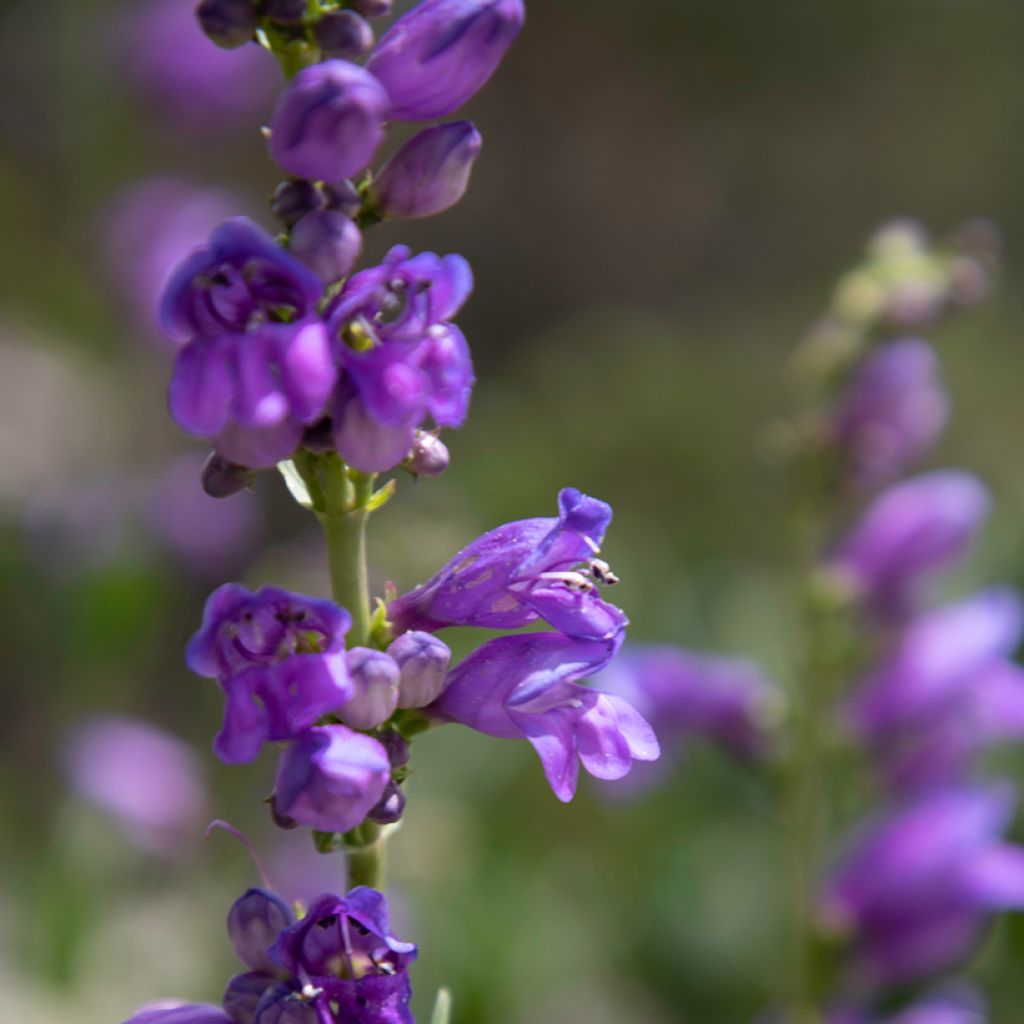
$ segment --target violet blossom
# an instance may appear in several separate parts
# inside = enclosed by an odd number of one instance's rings
[[[351,697],[354,689],[346,668],[345,635],[351,624],[350,614],[330,601],[314,599],[267,586],[254,593],[236,584],[226,584],[214,592],[206,603],[202,626],[187,644],[186,663],[196,674],[217,679],[226,696],[224,723],[213,744],[216,755],[229,764],[253,760],[265,742],[293,739],[324,715],[337,710]]]
[[[393,119],[403,121],[424,121],[446,116],[467,102],[489,79],[518,35],[525,19],[523,0],[423,0],[394,24],[382,37],[366,65],[383,85],[391,99]]]
[[[898,807],[863,831],[829,879],[821,902],[824,926],[850,938],[853,970],[875,986],[914,980],[950,967],[973,950],[996,911],[1024,908],[1024,850],[999,839],[1013,815],[1013,792],[1003,784],[942,789]]]
[[[221,1008],[207,1004],[188,1004],[178,1001],[161,1001],[143,1007],[123,1024],[238,1024],[237,1020],[224,1012]]]
[[[453,557],[430,581],[393,600],[387,610],[397,632],[413,629],[431,632],[447,626],[464,625],[513,630],[542,618],[568,636],[589,639],[608,639],[620,637],[628,621],[621,610],[597,597],[594,581],[610,581],[608,566],[596,557],[612,516],[610,505],[568,487],[559,492],[559,517],[537,518],[508,523],[484,534]]]
[[[563,803],[572,799],[576,789],[580,760],[590,774],[600,779],[620,779],[628,773],[634,760],[653,761],[659,756],[659,744],[649,724],[625,699],[578,685],[577,681],[606,667],[618,647],[619,639],[608,641],[568,637],[560,633],[542,632],[506,636],[485,643],[451,670],[445,690],[427,712],[445,721],[456,721],[493,737],[528,740],[537,752],[552,790]]]

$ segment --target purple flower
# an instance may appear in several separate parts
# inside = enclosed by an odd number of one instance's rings
[[[354,690],[353,695],[338,712],[338,717],[351,727],[362,730],[372,729],[389,719],[398,705],[400,672],[398,664],[389,654],[366,647],[354,647],[347,652],[346,663]]]
[[[852,698],[851,712],[863,733],[874,738],[896,728],[925,721],[961,696],[989,667],[1004,662],[1019,642],[1024,631],[1024,605],[1013,591],[994,587],[963,601],[921,614],[902,631],[891,654],[875,669]]]
[[[445,643],[431,634],[420,631],[410,631],[402,634],[388,647],[387,652],[400,668],[400,678],[399,707],[414,708],[424,707],[436,700],[447,684],[447,674],[451,659],[451,651]]]
[[[465,301],[473,284],[466,260],[456,255],[440,257],[430,252],[411,257],[408,247],[393,247],[381,265],[357,273],[346,284],[328,311],[331,336],[342,337],[338,354],[344,372],[332,405],[335,444],[345,461],[366,472],[384,471],[400,463],[414,445],[417,429],[428,416],[440,426],[457,427],[464,421],[474,380],[468,346],[460,331],[449,321]]]
[[[317,1014],[314,1021],[345,1021],[354,1024],[412,1024],[413,1020],[408,1004],[410,994],[407,967],[417,957],[416,945],[398,940],[390,931],[387,902],[383,894],[365,887],[355,887],[344,897],[324,895],[313,902],[304,918],[281,933],[270,955],[297,980],[270,995],[266,1006],[283,1003],[305,987],[316,994],[306,1002]]]
[[[446,116],[468,101],[488,80],[517,36],[525,19],[523,0],[424,0],[393,25],[383,36],[369,59],[367,67],[381,82],[391,98],[393,119],[407,121],[423,121]]]
[[[385,748],[375,739],[341,725],[327,725],[309,729],[287,746],[282,754],[277,775],[274,802],[275,810],[279,815],[314,829],[331,832],[345,832],[359,825],[380,800],[391,778],[391,765]]]
[[[213,232],[207,244],[199,247],[175,267],[166,284],[160,310],[160,325],[171,340],[182,341],[240,333],[272,323],[280,323],[285,316],[291,324],[314,315],[323,289],[322,281],[298,259],[279,247],[269,235],[247,218],[235,217],[227,220]]]
[[[261,888],[251,888],[231,906],[227,919],[227,929],[237,956],[253,972],[274,975],[279,971],[279,966],[270,958],[269,952],[280,932],[294,923],[295,918],[287,903],[277,894]]]
[[[206,792],[196,754],[186,743],[144,721],[118,716],[100,716],[77,723],[62,750],[68,781],[80,795],[110,815],[140,848],[162,857],[179,855],[188,842],[198,837],[206,803]]]
[[[620,636],[628,621],[622,611],[597,597],[593,581],[607,578],[607,566],[596,558],[612,515],[610,505],[567,487],[560,492],[558,518],[535,518],[509,523],[488,532],[454,556],[430,581],[399,597],[388,606],[389,616],[397,633],[412,629],[430,631],[453,625],[468,625],[499,629],[515,629],[542,618],[571,637],[602,639]]]
[[[781,693],[752,662],[743,659],[704,654],[670,646],[627,646],[595,680],[595,684],[628,700],[655,728],[663,744],[670,740],[682,741],[692,736],[704,736],[742,757],[756,757],[765,753],[769,745],[768,727],[777,719],[782,701]]]
[[[190,641],[186,653],[186,663],[196,674],[217,679],[226,695],[224,723],[214,742],[215,753],[228,764],[254,760],[264,742],[295,738],[325,714],[338,710],[354,692],[347,670],[344,638],[351,621],[347,612],[332,603],[266,586],[254,593],[236,584],[225,584],[207,599],[202,626]]]
[[[823,920],[829,925],[851,936],[854,968],[874,985],[914,980],[954,964],[972,950],[995,911],[1024,907],[1024,850],[999,840],[1013,813],[1013,796],[1008,786],[988,786],[941,790],[901,806],[868,828],[856,841],[826,886],[822,906]]]
[[[348,177],[366,167],[384,138],[383,122],[389,113],[389,96],[373,74],[354,64],[337,59],[324,61],[301,70],[292,80],[278,102],[271,120],[270,149],[277,164],[293,176],[314,180],[333,181]]]
[[[498,638],[482,645],[450,673],[447,687],[431,710],[444,720],[460,722],[488,735],[509,739],[527,738],[537,751],[552,790],[561,801],[571,801],[578,781],[578,757],[588,772],[600,779],[620,779],[628,773],[634,760],[651,761],[659,757],[659,745],[649,724],[626,700],[578,685],[575,681],[596,672],[608,664],[619,642],[576,639],[557,633],[528,633]]]
[[[933,349],[923,340],[910,338],[880,346],[854,375],[840,401],[834,424],[837,439],[859,482],[871,485],[896,476],[927,452],[940,434],[948,418],[949,399],[940,377],[938,362]]]
[[[235,1020],[227,1015],[222,1009],[208,1004],[188,1004],[178,1001],[164,1001],[143,1007],[122,1024],[238,1024]]]
[[[874,500],[829,559],[831,567],[849,579],[860,596],[883,612],[903,613],[924,580],[962,557],[987,516],[990,502],[987,491],[974,476],[958,471],[936,471],[892,486]]]
[[[273,92],[274,62],[270,54],[256,44],[228,52],[212,45],[196,21],[194,0],[137,0],[129,10],[119,11],[118,67],[123,68],[134,93],[155,106],[175,128],[209,138],[222,136],[252,127],[256,116]]]
[[[430,216],[444,211],[455,205],[466,192],[471,171],[482,145],[481,135],[470,121],[457,121],[428,128],[420,132],[401,147],[387,162],[376,177],[373,191],[376,207],[384,217],[415,218]]]
[[[330,283],[336,282],[348,274],[358,257],[362,247],[362,236],[355,224],[348,216],[336,210],[323,209],[311,211],[300,218],[293,226],[290,238],[290,250],[301,258],[323,281]]]

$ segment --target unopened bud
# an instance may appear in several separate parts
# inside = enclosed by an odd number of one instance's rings
[[[399,705],[404,708],[419,708],[431,704],[444,690],[451,659],[451,651],[445,643],[430,633],[419,631],[409,631],[401,635],[388,647],[387,652],[400,668]]]
[[[235,902],[228,913],[227,924],[228,932],[239,959],[253,971],[273,972],[278,966],[269,958],[269,950],[282,930],[293,923],[294,918],[289,907],[278,895],[262,888],[251,888]]]
[[[355,11],[367,18],[374,18],[387,16],[391,13],[393,6],[393,0],[350,0],[350,5]]]
[[[215,451],[210,453],[201,471],[201,485],[206,494],[214,498],[227,498],[245,489],[250,484],[253,474],[251,468],[231,462]]]
[[[400,733],[393,729],[388,729],[381,734],[377,738],[388,754],[389,761],[393,769],[403,767],[408,763],[410,756],[409,743]]]
[[[228,49],[236,48],[244,45],[252,40],[258,23],[257,13],[251,0],[201,0],[196,9],[196,17],[202,30],[210,40],[220,47]]]
[[[321,208],[325,205],[324,197],[312,182],[302,179],[294,179],[279,183],[271,198],[271,212],[285,227],[290,227],[307,214]]]
[[[481,150],[482,138],[471,121],[457,121],[428,128],[420,132],[402,146],[383,167],[374,184],[375,203],[382,214],[389,217],[418,218],[437,214],[455,205],[465,193],[473,165]]]
[[[326,283],[334,283],[348,274],[359,255],[362,245],[361,232],[351,219],[340,212],[324,209],[311,212],[300,219],[292,228],[289,248]]]
[[[302,21],[307,9],[307,0],[264,0],[263,4],[266,15],[273,21],[285,24],[294,24]]]
[[[368,818],[378,824],[392,824],[399,821],[404,811],[406,800],[404,792],[396,782],[392,781],[388,785],[383,796],[378,804],[368,813]]]
[[[327,12],[314,26],[313,33],[316,42],[325,56],[333,58],[354,59],[364,56],[372,48],[375,40],[373,30],[363,16],[351,10]]]
[[[327,209],[335,210],[352,218],[362,205],[362,198],[357,189],[350,180],[344,179],[328,185],[323,185],[321,189]]]
[[[348,725],[356,729],[365,730],[380,725],[391,717],[397,706],[399,691],[400,670],[395,660],[386,653],[363,647],[354,647],[347,652],[346,663],[354,688],[354,694],[337,712],[338,717]]]
[[[450,458],[447,446],[434,434],[421,430],[416,436],[413,447],[403,464],[407,470],[417,476],[434,477],[440,476],[448,469]]]

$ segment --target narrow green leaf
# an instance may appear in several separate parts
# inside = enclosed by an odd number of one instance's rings
[[[438,991],[431,1018],[431,1024],[449,1024],[451,1009],[451,998],[450,991],[446,988],[442,987]]]
[[[387,483],[374,493],[366,504],[366,508],[369,513],[377,510],[387,503],[394,494],[396,490],[396,482],[395,478],[390,478]]]

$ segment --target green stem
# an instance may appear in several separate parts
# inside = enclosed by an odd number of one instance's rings
[[[384,845],[380,838],[381,826],[366,821],[361,827],[370,840],[370,844],[364,847],[348,851],[348,880],[350,886],[366,886],[379,890],[383,888],[385,880],[385,868]]]

